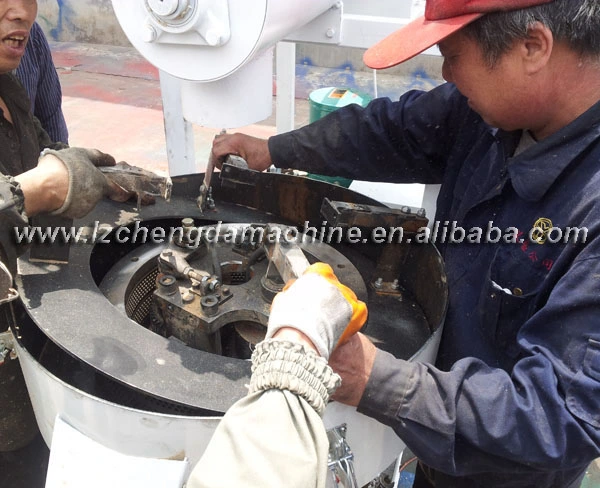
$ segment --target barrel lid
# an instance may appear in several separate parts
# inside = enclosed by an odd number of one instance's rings
[[[358,104],[361,106],[366,106],[371,100],[370,96],[345,88],[327,87],[325,88],[317,89],[310,93],[309,100],[315,104],[339,108],[351,104]]]

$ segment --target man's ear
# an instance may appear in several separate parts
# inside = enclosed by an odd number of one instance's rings
[[[554,38],[552,33],[548,27],[539,22],[536,22],[529,28],[527,37],[521,41],[521,52],[523,63],[527,75],[534,75],[544,68],[548,63],[552,54],[554,45]]]

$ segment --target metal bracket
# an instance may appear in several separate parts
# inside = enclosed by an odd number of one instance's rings
[[[251,186],[257,186],[258,181],[263,173],[250,169],[241,162],[242,158],[233,158],[229,156],[222,166],[220,174],[220,178],[223,185],[228,186],[242,185]]]
[[[377,206],[351,203],[338,201],[332,201],[324,197],[322,204],[321,211],[321,215],[327,220],[330,225],[346,228],[351,227],[359,227],[367,229],[373,229],[379,227],[387,228],[398,227],[402,227],[405,232],[415,233],[428,224],[424,209],[405,206],[399,209],[394,209],[381,206]]]
[[[273,265],[285,283],[292,279],[296,279],[300,277],[309,266],[310,264],[299,245],[295,242],[285,237],[286,227],[276,224],[267,224],[265,231],[267,238],[264,245],[269,261],[269,266],[267,272],[267,278],[271,275]],[[297,236],[297,231],[291,235]],[[278,238],[273,237],[278,236]]]
[[[145,42],[150,43],[154,42],[170,44],[179,44],[202,45],[214,47],[221,46],[227,43],[231,37],[229,7],[227,0],[144,0],[145,7],[147,12],[143,34]]]
[[[328,467],[332,473],[334,486],[348,488],[358,488],[358,484],[356,478],[354,468],[354,455],[349,445],[346,440],[347,424],[342,424],[327,431],[329,444]]]

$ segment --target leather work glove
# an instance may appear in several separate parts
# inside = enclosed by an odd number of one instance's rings
[[[69,176],[69,186],[67,195],[63,204],[59,209],[53,211],[50,215],[59,215],[74,219],[83,217],[90,212],[103,197],[108,197],[119,202],[127,201],[132,194],[106,177],[98,168],[104,166],[115,166],[115,161],[113,157],[96,149],[79,148],[74,147],[60,150],[53,150],[47,149],[42,152],[41,158],[47,155],[52,155],[61,160],[67,169]]]
[[[363,326],[367,318],[367,308],[365,303],[359,300],[351,289],[340,283],[330,266],[324,263],[315,263],[309,267],[299,279],[289,282],[282,292],[278,293],[273,301],[269,318],[266,339],[271,338],[279,328],[288,327],[294,328],[306,335],[313,343],[322,357],[328,360],[330,354],[337,345],[346,341]]]

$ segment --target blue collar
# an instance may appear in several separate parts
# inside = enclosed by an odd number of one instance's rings
[[[598,102],[568,125],[542,141],[535,144],[517,156],[508,160],[508,172],[514,189],[520,197],[527,201],[539,201],[546,193],[564,170],[594,143],[600,139],[600,102]],[[495,136],[507,146],[511,146],[512,150],[509,154],[516,148],[522,131],[508,133],[499,130]]]

